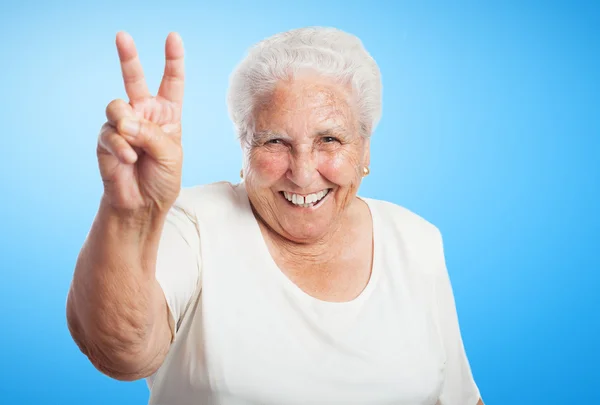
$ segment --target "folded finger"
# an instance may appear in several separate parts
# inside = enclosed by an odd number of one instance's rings
[[[132,164],[136,162],[138,157],[132,146],[128,143],[122,135],[118,133],[115,127],[107,123],[102,128],[99,138],[99,143],[101,147],[119,159],[123,164]]]
[[[119,121],[116,128],[119,134],[122,134],[126,141],[132,146],[140,148],[156,160],[168,161],[180,159],[181,148],[175,137],[167,136],[159,126],[147,120],[130,117],[126,117]]]

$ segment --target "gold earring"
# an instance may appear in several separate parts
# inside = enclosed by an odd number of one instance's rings
[[[243,169],[241,169],[240,172],[240,178],[242,178],[242,180],[244,176],[243,172]]]
[[[365,176],[369,175],[370,171],[369,167],[365,167],[367,166],[363,167],[363,176]]]

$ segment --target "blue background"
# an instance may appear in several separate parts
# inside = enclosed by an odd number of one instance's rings
[[[473,372],[486,404],[584,404],[597,402],[599,351],[597,333],[599,325],[600,217],[600,3],[564,1],[465,2],[424,1],[404,2],[302,1],[238,1],[221,4],[193,1],[107,1],[93,5],[66,1],[22,2],[17,6],[0,5],[1,93],[0,226],[0,315],[0,404],[145,404],[149,396],[145,382],[124,383],[111,380],[95,370],[70,339],[65,321],[65,301],[76,257],[95,214],[102,190],[94,149],[107,102],[124,96],[114,39],[117,30],[128,30],[136,41],[151,89],[156,90],[162,73],[164,41],[169,31],[178,31],[184,39],[187,56],[187,83],[184,116],[184,185],[238,179],[241,157],[226,111],[225,98],[229,74],[251,44],[276,32],[307,25],[332,25],[358,35],[381,66],[384,84],[384,117],[373,138],[371,175],[364,181],[360,194],[402,204],[436,224],[444,234],[448,266],[455,292],[464,339]]]

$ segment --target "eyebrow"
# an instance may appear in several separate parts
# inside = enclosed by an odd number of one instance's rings
[[[336,126],[320,131],[317,132],[317,136],[331,136],[337,134],[346,134],[346,130],[343,126],[337,125]]]
[[[264,143],[273,139],[281,139],[285,141],[290,141],[291,139],[290,137],[284,134],[274,131],[268,130],[264,130],[266,131],[261,131],[255,132],[252,138],[252,144],[256,146],[261,145]]]
[[[253,138],[255,142],[262,142],[268,140],[278,138],[276,139],[290,140],[291,138],[287,135],[270,130],[266,130],[264,131],[260,131],[255,133]]]
[[[262,143],[272,139],[281,139],[285,141],[290,141],[293,139],[291,137],[285,134],[271,130],[266,130],[262,131],[259,131],[254,134],[253,141],[256,143]],[[319,137],[326,136],[331,136],[343,134],[346,134],[346,128],[340,125],[336,125],[329,128],[316,132],[315,136]]]

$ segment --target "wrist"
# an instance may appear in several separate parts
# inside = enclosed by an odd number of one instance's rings
[[[114,234],[121,240],[128,241],[138,244],[140,247],[149,243],[158,243],[168,211],[155,206],[149,206],[133,209],[125,209],[114,207],[108,200],[107,196],[103,194],[98,213],[98,217],[108,229],[109,233]]]

